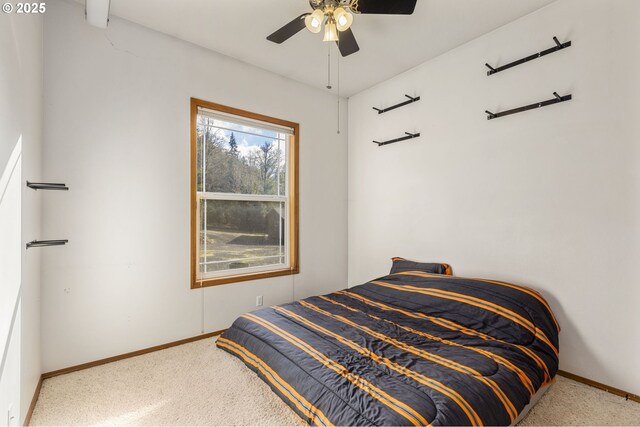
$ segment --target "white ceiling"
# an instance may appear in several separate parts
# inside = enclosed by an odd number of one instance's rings
[[[281,45],[268,42],[265,37],[297,16],[310,10],[308,0],[111,0],[111,14],[221,53],[295,80],[324,89],[327,82],[327,61],[328,43],[322,43],[322,34],[312,34],[305,29]],[[352,28],[360,46],[360,51],[346,58],[340,58],[340,94],[347,97],[376,84],[555,1],[553,0],[418,0],[415,12],[412,16],[356,15]],[[331,43],[332,59],[338,56],[336,45]]]

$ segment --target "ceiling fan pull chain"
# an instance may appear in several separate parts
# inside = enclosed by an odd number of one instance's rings
[[[336,62],[337,70],[337,134],[340,134],[340,56],[337,56]]]
[[[331,45],[329,44],[327,44],[328,48],[328,77],[327,84],[326,88],[330,90],[331,88],[332,90],[331,81],[331,48],[330,50]]]

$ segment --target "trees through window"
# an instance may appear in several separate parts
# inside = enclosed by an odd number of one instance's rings
[[[192,99],[192,173],[192,268],[192,288],[297,272],[297,201],[295,197],[297,181],[297,124]]]

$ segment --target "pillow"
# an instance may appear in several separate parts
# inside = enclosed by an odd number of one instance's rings
[[[452,270],[450,265],[442,263],[424,263],[411,261],[400,257],[391,258],[393,262],[390,273],[393,274],[408,271],[419,271],[427,273],[441,274],[446,275],[452,275]]]

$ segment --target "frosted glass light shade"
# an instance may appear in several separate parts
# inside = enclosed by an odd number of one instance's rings
[[[322,23],[324,19],[324,14],[321,9],[317,9],[312,13],[305,17],[305,24],[308,30],[314,33],[319,33],[322,28]]]
[[[334,17],[336,22],[337,30],[340,31],[345,31],[351,27],[353,20],[353,15],[343,8],[339,7],[334,10]]]
[[[336,26],[335,20],[331,19],[329,19],[325,26],[325,29],[323,41],[338,41],[338,34]]]

